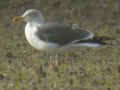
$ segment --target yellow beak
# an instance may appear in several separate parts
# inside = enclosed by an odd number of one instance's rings
[[[15,22],[22,21],[23,19],[23,17],[19,16],[17,16],[13,18],[12,21]]]

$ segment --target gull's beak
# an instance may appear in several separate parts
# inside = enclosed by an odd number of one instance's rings
[[[13,18],[12,21],[14,22],[23,21],[24,18],[21,16],[17,16]]]

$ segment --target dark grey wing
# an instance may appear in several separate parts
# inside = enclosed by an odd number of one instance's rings
[[[92,38],[93,36],[94,35],[90,32],[83,30],[78,29],[80,30],[78,30],[72,29],[72,27],[68,25],[64,24],[54,23],[48,23],[44,24],[39,27],[38,28],[38,32],[37,30],[36,34],[38,38],[47,42],[57,43],[57,44],[61,45],[65,45],[70,43],[74,43],[74,42],[86,39]]]

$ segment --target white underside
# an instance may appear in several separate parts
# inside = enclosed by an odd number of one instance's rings
[[[93,42],[89,43],[85,42],[87,43],[85,43],[73,44],[73,46],[78,47],[82,46],[93,47],[98,47],[102,45],[98,43],[91,43]]]

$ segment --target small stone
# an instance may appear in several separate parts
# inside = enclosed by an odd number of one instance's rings
[[[0,80],[4,79],[4,74],[0,74]]]
[[[10,58],[14,58],[13,54],[10,52],[9,51],[6,55],[6,57]]]

